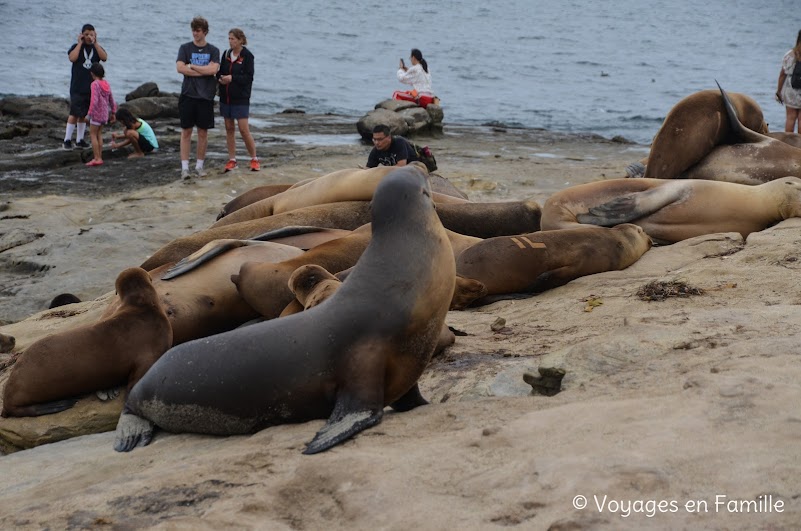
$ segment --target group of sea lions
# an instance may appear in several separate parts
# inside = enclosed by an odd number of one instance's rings
[[[168,431],[216,434],[248,433],[276,424],[328,418],[304,452],[320,452],[379,422],[385,406],[404,411],[425,403],[416,383],[434,353],[455,341],[445,322],[447,311],[491,301],[493,297],[552,289],[580,276],[629,267],[656,242],[670,243],[702,234],[736,231],[746,236],[788,217],[801,216],[801,180],[793,173],[778,175],[798,165],[801,149],[767,136],[759,105],[746,96],[722,91],[693,94],[675,106],[655,138],[643,179],[612,179],[576,186],[554,194],[541,209],[534,201],[474,203],[442,177],[430,175],[422,164],[341,171],[291,185],[270,185],[250,190],[226,205],[211,228],[171,241],[137,268],[123,270],[116,282],[117,295],[97,322],[40,339],[25,350],[14,365],[3,392],[3,417],[50,414],[71,407],[78,395],[127,385],[127,398],[118,425],[115,448],[124,452],[149,443],[157,426]],[[715,180],[686,179],[699,165],[715,173]],[[763,184],[742,184],[745,173]],[[769,148],[776,141],[788,148]]]

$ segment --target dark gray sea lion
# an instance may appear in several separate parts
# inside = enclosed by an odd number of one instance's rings
[[[403,411],[424,404],[416,382],[428,363],[442,328],[454,290],[455,270],[452,250],[435,210],[425,173],[411,166],[388,175],[377,188],[373,201],[372,241],[352,273],[333,297],[308,311],[180,345],[167,352],[130,393],[118,425],[115,450],[127,451],[150,442],[154,424],[168,431],[227,435],[251,433],[272,425],[329,418],[303,453],[321,452],[380,422],[386,404]],[[228,354],[236,352],[235,364]]]
[[[0,353],[4,353],[12,351],[15,347],[16,341],[14,337],[6,334],[0,334]]]
[[[69,304],[81,302],[80,298],[70,293],[64,293],[60,294],[53,298],[48,308],[51,309]]]
[[[568,188],[552,195],[543,205],[542,230],[574,228],[583,223],[604,226],[612,226],[622,223],[633,223],[642,227],[651,238],[660,243],[670,243],[705,234],[725,232],[738,232],[744,237],[753,232],[762,230],[784,219],[801,216],[801,178],[788,177],[753,186],[708,180],[616,179],[594,182]]]

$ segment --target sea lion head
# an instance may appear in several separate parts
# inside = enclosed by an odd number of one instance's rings
[[[428,212],[428,216],[436,216],[431,189],[427,173],[413,164],[398,168],[385,176],[378,185],[374,193],[371,205],[372,221],[374,231],[380,227],[385,228],[395,224],[396,220],[408,219],[422,212]]]
[[[121,301],[124,305],[141,306],[151,306],[159,304],[157,292],[153,286],[150,275],[144,269],[137,267],[127,269],[120,273],[116,280],[115,284],[116,292]]]
[[[779,203],[779,209],[782,219],[786,219],[794,217],[801,217],[801,178],[795,177],[784,177],[759,186],[772,186],[780,196],[778,199]]]

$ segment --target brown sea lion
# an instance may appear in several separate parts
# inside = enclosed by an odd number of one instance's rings
[[[534,292],[539,292],[559,286],[579,277],[607,271],[624,269],[639,259],[651,246],[651,240],[641,227],[631,224],[622,224],[612,228],[585,226],[569,230],[552,230],[514,236],[496,237],[479,242],[460,253],[456,259],[457,275],[479,280],[486,288],[488,295]]]
[[[189,261],[186,273],[173,277],[175,271],[169,272],[172,265],[168,264],[151,271],[154,288],[172,326],[173,338],[172,346],[194,339],[230,330],[260,315],[239,295],[236,287],[230,280],[232,275],[238,273],[242,264],[253,261],[281,261],[303,255],[303,251],[295,247],[271,242],[250,242],[235,240],[216,240],[196,253],[196,259]],[[114,312],[117,301],[112,301],[105,313]],[[207,261],[203,255],[207,253],[214,258]],[[225,253],[217,253],[222,248]]]
[[[679,101],[667,115],[652,143],[644,176],[646,178],[674,179],[702,159],[720,144],[733,142],[732,133],[723,99],[719,91],[710,89],[694,93]],[[730,93],[730,97],[744,126],[759,133],[766,133],[767,129],[761,108],[751,97],[739,93]]]
[[[274,196],[291,188],[295,188],[314,180],[313,178],[300,181],[294,184],[278,184],[261,186],[248,190],[232,200],[222,208],[216,219],[218,220],[233,212],[263,199]],[[468,199],[467,195],[456,187],[446,178],[432,173],[429,177],[432,190],[436,193],[447,195],[463,199]]]
[[[380,422],[385,405],[403,411],[425,404],[416,382],[429,362],[450,304],[455,278],[453,255],[443,228],[435,212],[429,186],[424,173],[409,165],[387,177],[377,188],[373,202],[373,239],[353,272],[332,297],[308,311],[180,345],[168,351],[130,392],[118,425],[114,449],[125,452],[151,441],[154,424],[168,431],[226,435],[250,433],[278,424],[329,418],[303,452],[309,454],[323,451]],[[231,363],[231,353],[236,353],[236,363]]]
[[[158,295],[147,272],[139,268],[130,268],[123,271],[115,281],[119,302],[114,311],[103,316],[99,321],[45,337],[31,344],[21,355],[13,367],[4,389],[2,416],[36,416],[58,412],[72,407],[79,395],[124,385],[130,389],[172,344],[172,329],[168,318],[158,299]]]
[[[554,194],[543,205],[542,229],[547,230],[573,228],[585,224],[612,226],[624,223],[633,223],[642,227],[651,238],[660,243],[671,243],[704,234],[724,232],[738,232],[744,237],[753,232],[762,230],[784,219],[801,216],[801,178],[789,177],[754,186],[708,180],[616,179],[595,182],[571,187]]]
[[[140,266],[148,271],[165,264],[175,262],[194,252],[212,240],[221,239],[250,239],[272,231],[292,226],[312,226],[331,229],[352,230],[370,222],[370,201],[347,201],[307,207],[268,217],[207,229],[173,240],[157,251]],[[532,232],[539,230],[541,213],[539,205],[533,201],[512,201],[506,202],[437,204],[437,212],[445,228],[464,234],[485,238],[497,236]],[[272,233],[274,242],[292,244],[303,242],[301,235],[296,234],[285,239],[275,239],[276,233]],[[321,231],[317,237],[323,236],[327,239],[333,239],[336,234],[330,231]],[[313,233],[306,237],[314,237]]]
[[[212,225],[213,228],[235,223],[274,215],[314,205],[358,200],[369,201],[372,197],[377,185],[387,175],[398,169],[398,167],[381,166],[376,168],[339,170],[317,178],[300,186],[293,187],[277,195],[260,200],[222,218]],[[427,172],[421,163],[412,163],[416,166]]]
[[[721,87],[720,91],[723,97],[730,124],[730,131],[738,143],[718,146],[714,149],[699,162],[682,174],[682,178],[715,180],[745,184],[759,184],[787,176],[801,177],[801,149],[790,144],[796,139],[785,132],[783,139],[779,139],[750,130],[742,124],[737,110],[729,95]]]
[[[274,184],[261,186],[248,190],[244,192],[227,203],[220,211],[216,219],[218,220],[229,214],[260,200],[273,196],[285,191],[290,188],[293,184]]]
[[[292,259],[278,262],[255,261],[243,263],[238,272],[230,277],[243,299],[264,318],[271,319],[278,317],[290,302],[295,298],[288,286],[289,278],[296,269],[307,264],[316,264],[329,271],[343,271],[355,265],[370,242],[373,228],[368,224],[360,228],[347,236],[321,244]]]

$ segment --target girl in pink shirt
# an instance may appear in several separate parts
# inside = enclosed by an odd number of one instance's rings
[[[87,166],[98,166],[103,164],[102,155],[103,142],[102,137],[103,124],[116,122],[115,115],[117,108],[108,82],[103,79],[105,74],[103,66],[99,63],[94,63],[90,70],[93,81],[91,85],[91,98],[89,110],[86,117],[90,124],[90,135],[94,159],[86,163]]]

